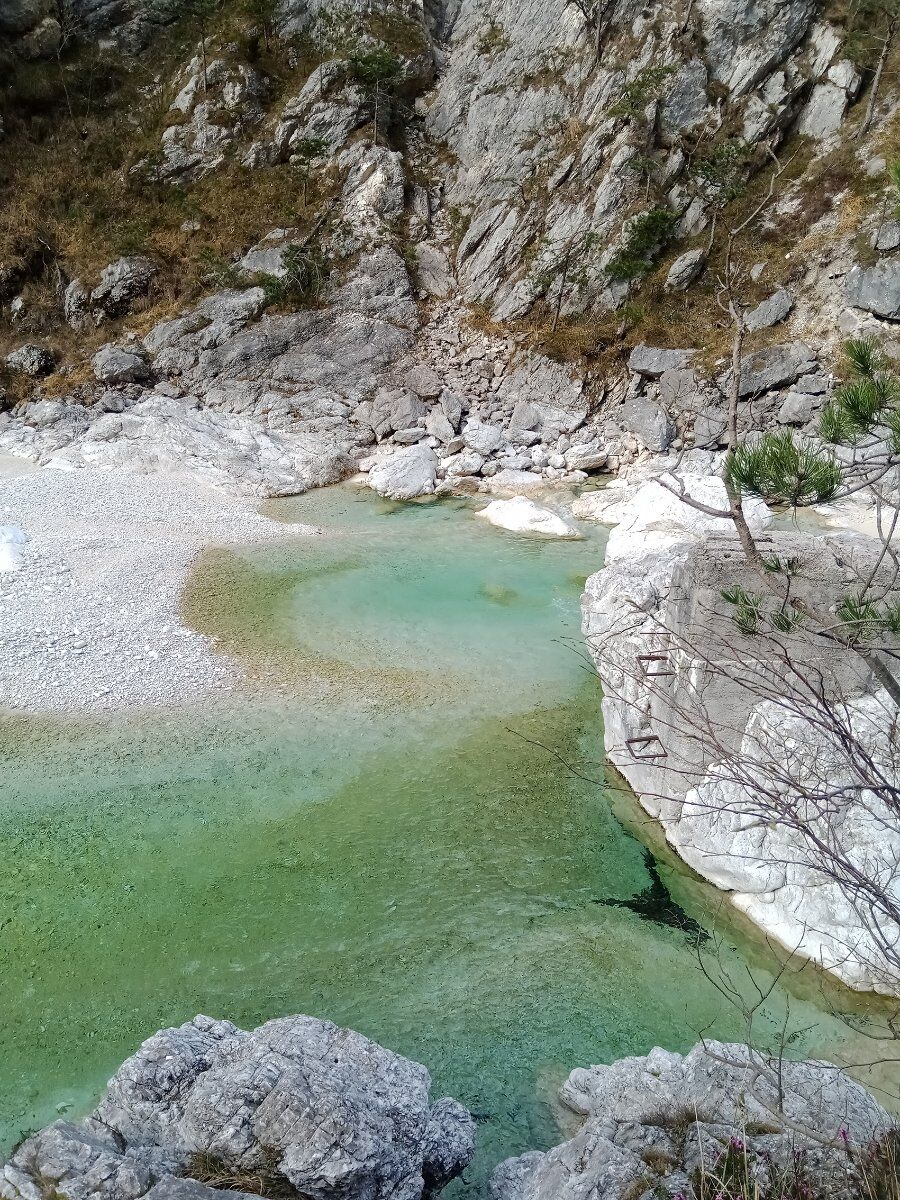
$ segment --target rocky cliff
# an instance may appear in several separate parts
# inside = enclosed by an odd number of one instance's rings
[[[870,131],[860,140],[870,50],[851,13],[822,14],[810,0],[666,5],[399,0],[332,6],[305,0],[172,6],[162,1],[2,0],[0,28],[9,87],[3,101],[0,182],[9,216],[0,247],[6,399],[0,443],[43,462],[98,463],[124,456],[153,464],[185,463],[216,481],[265,495],[303,490],[422,443],[434,454],[413,455],[414,491],[475,490],[500,471],[514,484],[571,478],[672,446],[716,446],[724,433],[716,356],[725,348],[716,296],[724,229],[754,209],[779,161],[771,196],[741,235],[753,346],[764,356],[762,390],[748,377],[742,424],[807,426],[819,406],[839,335],[900,309],[890,180],[885,175],[895,81],[892,62],[882,73]],[[669,369],[627,371],[628,353],[639,342],[679,349]]]

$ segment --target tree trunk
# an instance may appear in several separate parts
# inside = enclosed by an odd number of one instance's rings
[[[873,121],[882,77],[886,62],[891,50],[896,28],[896,17],[890,21],[884,40],[883,47],[878,62],[872,84],[863,122],[859,134],[863,135],[867,132]]]

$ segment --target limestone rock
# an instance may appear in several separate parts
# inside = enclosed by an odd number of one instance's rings
[[[149,376],[149,366],[145,355],[130,348],[107,344],[94,355],[91,362],[95,378],[101,382],[112,384],[131,383],[141,382]]]
[[[811,397],[795,392],[790,392],[785,398],[778,413],[778,421],[782,424],[804,425],[811,419],[813,411],[813,402]]]
[[[629,371],[651,378],[657,378],[667,371],[682,369],[686,367],[694,351],[678,349],[674,350],[662,349],[641,344],[632,350],[628,362]]]
[[[847,277],[846,290],[847,300],[852,306],[885,318],[897,318],[900,314],[900,259],[886,259],[871,267],[854,266]]]
[[[746,327],[751,331],[767,328],[782,321],[788,316],[793,306],[793,298],[787,290],[782,288],[774,293],[749,312],[746,316]]]
[[[670,292],[686,290],[701,274],[706,262],[706,252],[701,247],[687,251],[677,258],[670,268],[665,283],[665,290]]]
[[[602,448],[595,442],[576,444],[566,451],[564,455],[566,468],[570,470],[595,471],[603,467],[607,460],[606,448]]]
[[[644,447],[655,452],[663,452],[668,448],[675,434],[674,425],[665,410],[657,403],[644,396],[639,396],[627,399],[622,410],[622,421],[626,428],[635,435]]]
[[[52,373],[55,368],[55,361],[51,352],[43,347],[32,344],[27,344],[12,352],[5,359],[5,366],[11,371],[34,378],[38,378]]]
[[[139,256],[122,258],[106,267],[101,273],[99,283],[90,294],[89,305],[109,317],[125,313],[135,299],[146,294],[159,270],[152,260]]]
[[[368,476],[368,485],[383,496],[397,500],[408,500],[433,493],[435,485],[438,459],[429,446],[418,444],[396,452],[372,468]]]
[[[502,430],[480,421],[469,421],[462,433],[463,441],[468,448],[485,457],[494,453],[500,445],[503,439]]]
[[[900,220],[890,219],[879,224],[871,236],[870,243],[873,249],[883,252],[890,252],[900,248]]]
[[[546,537],[577,538],[581,536],[577,528],[552,510],[541,506],[524,496],[519,495],[507,500],[494,500],[484,509],[475,514],[495,526],[514,532]]]
[[[799,341],[790,344],[771,346],[744,357],[741,367],[739,393],[741,397],[756,395],[794,382],[801,376],[815,369],[817,362],[809,348]]]
[[[327,1200],[363,1195],[374,1200],[420,1200],[426,1188],[439,1188],[461,1172],[474,1152],[474,1123],[467,1110],[451,1099],[430,1103],[428,1070],[349,1030],[313,1018],[299,1016],[270,1021],[251,1033],[205,1016],[152,1036],[116,1073],[95,1113],[80,1124],[58,1121],[20,1146],[4,1169],[0,1192],[7,1200],[32,1200],[51,1179],[55,1194],[68,1200],[134,1200],[141,1195],[156,1200],[203,1200],[240,1194],[205,1188],[190,1179],[193,1156],[208,1156],[234,1177],[272,1176],[272,1186]]]
[[[691,1181],[703,1161],[708,1175],[728,1148],[744,1151],[765,1191],[767,1178],[774,1182],[798,1151],[804,1155],[805,1174],[824,1198],[842,1200],[853,1194],[854,1173],[845,1142],[856,1151],[891,1128],[889,1114],[858,1084],[826,1062],[778,1062],[738,1044],[706,1042],[684,1056],[655,1048],[648,1055],[573,1071],[559,1093],[563,1103],[588,1120],[572,1139],[545,1153],[532,1152],[500,1164],[491,1178],[491,1200],[565,1200],[591,1196],[620,1200],[633,1196],[692,1194]],[[684,1133],[672,1134],[676,1122]]]

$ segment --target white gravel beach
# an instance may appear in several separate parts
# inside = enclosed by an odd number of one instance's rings
[[[33,470],[20,461],[0,458],[0,526],[22,531],[28,541],[12,547],[19,568],[0,571],[0,708],[34,712],[92,711],[135,706],[189,704],[212,691],[239,685],[241,672],[229,659],[216,653],[210,640],[182,626],[179,599],[192,562],[203,548],[287,540],[319,532],[308,526],[279,524],[259,514],[250,501],[213,490],[186,476],[132,473],[121,470]]]

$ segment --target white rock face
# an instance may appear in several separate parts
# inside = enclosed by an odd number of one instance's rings
[[[488,521],[493,525],[513,532],[548,537],[575,538],[582,536],[576,527],[551,510],[541,506],[524,496],[516,496],[511,499],[494,501],[475,515]]]
[[[389,458],[374,465],[368,475],[368,485],[381,495],[396,500],[408,500],[434,493],[438,460],[431,448],[426,445],[416,444],[393,454]]]
[[[895,993],[900,983],[879,949],[878,937],[900,937],[879,914],[880,935],[859,898],[823,874],[814,841],[784,814],[779,823],[760,818],[760,804],[791,781],[796,804],[826,779],[829,792],[843,798],[830,826],[850,865],[877,881],[900,901],[896,870],[900,857],[900,828],[880,797],[871,793],[841,738],[810,726],[810,712],[778,672],[779,644],[767,637],[741,633],[721,592],[735,585],[760,593],[728,522],[690,508],[654,481],[606,490],[576,502],[578,515],[587,515],[588,500],[601,520],[618,519],[608,543],[606,567],[588,580],[583,604],[585,636],[604,684],[604,729],[608,755],[635,789],[644,808],[658,818],[672,847],[703,877],[730,892],[735,905],[786,947],[813,959],[855,988]],[[890,706],[872,687],[859,659],[795,632],[789,650],[800,677],[821,678],[825,694],[838,700],[856,743],[886,779],[900,781],[900,762],[889,740]],[[801,566],[791,583],[795,595],[813,603],[846,590],[845,562],[874,563],[878,544],[863,537],[828,542],[802,534],[765,532],[772,515],[761,502],[746,506],[751,526],[766,554],[797,558]],[[717,478],[687,475],[681,479],[687,493],[712,509],[725,506],[725,486]],[[821,809],[812,810],[807,825],[823,820]]]
[[[189,471],[203,482],[244,495],[263,497],[293,495],[346,478],[353,466],[346,454],[327,436],[271,429],[256,421],[215,411],[148,391],[141,400],[121,412],[108,412],[96,417],[77,405],[64,406],[51,401],[37,401],[28,407],[26,420],[0,423],[0,447],[44,465],[71,469],[84,467],[166,472]]]
[[[0,572],[14,571],[20,568],[24,548],[28,541],[28,537],[21,529],[10,526],[0,526]]]

